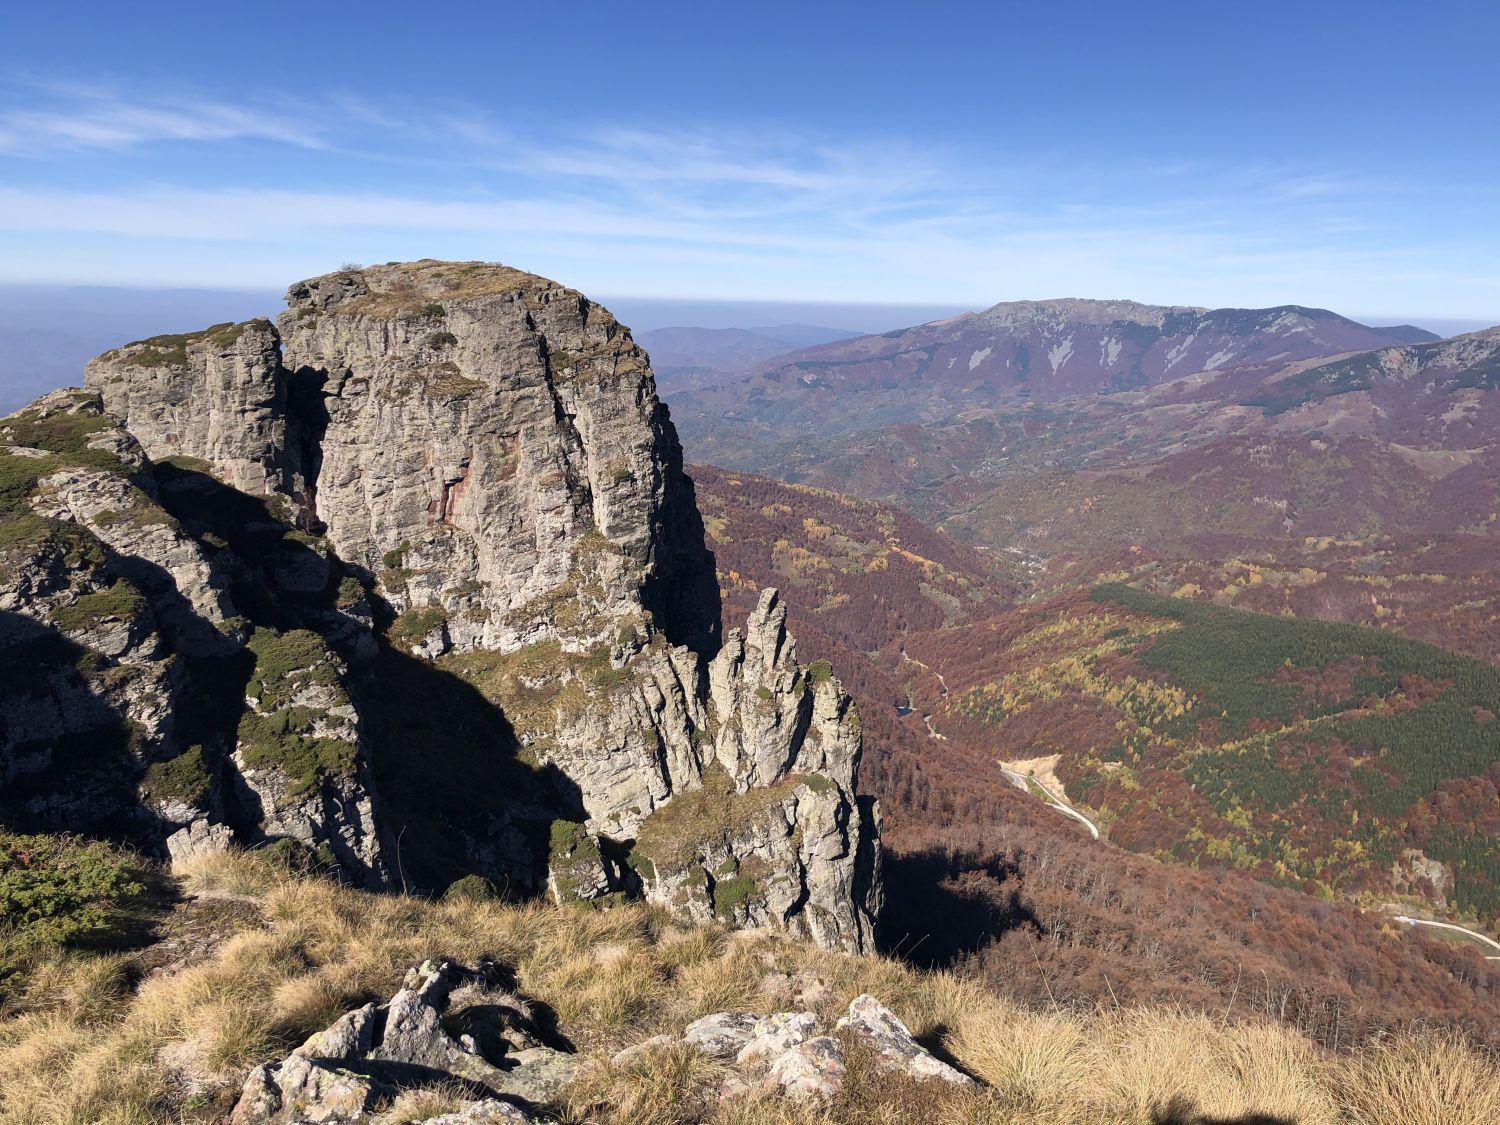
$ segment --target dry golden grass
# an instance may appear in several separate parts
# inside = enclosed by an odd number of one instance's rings
[[[1294,1033],[1266,1024],[1232,1024],[1160,1009],[1053,1012],[1024,1010],[953,974],[918,972],[890,959],[850,957],[770,935],[681,928],[650,908],[632,907],[599,913],[541,905],[427,901],[371,895],[288,873],[255,856],[233,855],[197,860],[185,873],[189,893],[255,902],[261,919],[219,944],[206,959],[130,984],[130,957],[61,955],[37,962],[0,1012],[0,1125],[76,1125],[214,1121],[229,1108],[250,1065],[278,1056],[351,1006],[391,994],[411,964],[442,955],[470,963],[488,956],[513,968],[519,992],[550,1007],[585,1061],[556,1116],[573,1125],[679,1125],[700,1120],[725,1125],[873,1125],[920,1120],[997,1125],[1014,1121],[1108,1125],[1264,1116],[1309,1125],[1475,1125],[1500,1120],[1500,1072],[1493,1061],[1446,1032],[1394,1038],[1342,1056],[1328,1056]],[[919,1037],[982,1080],[966,1091],[886,1073],[860,1042],[848,1041],[849,1077],[844,1096],[825,1106],[802,1106],[758,1091],[720,1103],[724,1067],[677,1046],[645,1053],[624,1065],[610,1064],[613,1053],[714,1010],[810,1008],[829,1020],[863,991],[886,1000]],[[379,1118],[385,1125],[442,1112],[462,1096],[451,1088],[407,1092]]]
[[[1476,1055],[1456,1036],[1445,1031],[1419,1037],[1391,1039],[1361,1052],[1342,1073],[1340,1085],[1349,1120],[1362,1125],[1489,1125],[1500,1120],[1500,1073],[1491,1060]]]
[[[372,1125],[405,1125],[409,1122],[420,1121],[457,1110],[463,1103],[473,1099],[472,1090],[460,1084],[452,1083],[402,1093],[378,1115]]]

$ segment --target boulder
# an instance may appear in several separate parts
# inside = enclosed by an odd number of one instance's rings
[[[530,1116],[518,1116],[499,1099],[509,1096],[536,1103],[551,1100],[572,1077],[576,1063],[573,1055],[541,1046],[506,1053],[502,1066],[481,1054],[472,1037],[452,1038],[441,1022],[453,990],[467,974],[449,963],[426,963],[408,973],[404,986],[384,1005],[369,1004],[344,1014],[332,1026],[310,1037],[280,1063],[258,1066],[249,1076],[231,1116],[231,1125],[290,1125],[294,1122],[354,1122],[377,1102],[408,1088],[458,1083],[493,1096],[465,1108],[455,1122],[474,1123],[531,1121]]]
[[[782,1012],[757,1020],[752,1029],[752,1036],[736,1057],[736,1062],[741,1065],[776,1057],[792,1047],[816,1036],[819,1030],[818,1018],[810,1013]]]
[[[865,994],[852,1001],[847,1014],[837,1021],[836,1028],[840,1030],[848,1029],[865,1037],[873,1044],[886,1068],[903,1071],[917,1078],[939,1078],[957,1085],[971,1085],[973,1080],[950,1065],[936,1058],[918,1044],[904,1023],[887,1007],[871,995]]]

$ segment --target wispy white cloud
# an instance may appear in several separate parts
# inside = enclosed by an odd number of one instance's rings
[[[223,260],[249,262],[274,249],[291,261],[316,246],[339,247],[343,256],[364,245],[390,255],[493,256],[538,270],[583,270],[567,280],[625,291],[747,297],[775,294],[805,299],[901,300],[916,296],[979,302],[1028,296],[1128,296],[1185,303],[1278,303],[1294,300],[1352,307],[1331,297],[1355,284],[1365,288],[1360,307],[1400,307],[1400,289],[1423,271],[1424,262],[1411,252],[1360,239],[1347,245],[1308,244],[1296,230],[1274,238],[1262,228],[1245,229],[1206,206],[1165,216],[1158,208],[1058,209],[1043,215],[992,210],[874,220],[864,215],[831,215],[770,223],[656,202],[480,196],[440,200],[419,195],[236,189],[193,191],[160,185],[127,192],[65,192],[0,188],[0,230],[60,239],[100,235],[137,241],[166,253],[189,242],[216,245]],[[1470,282],[1488,299],[1500,297],[1500,280],[1477,268]]]
[[[188,97],[143,97],[103,86],[52,85],[10,88],[7,99],[18,103],[28,94],[32,103],[0,111],[0,153],[38,157],[63,151],[95,148],[117,150],[158,142],[216,142],[245,139],[265,140],[303,148],[322,148],[325,143],[303,122],[273,112]]]

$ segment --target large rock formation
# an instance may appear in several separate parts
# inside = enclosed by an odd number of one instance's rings
[[[0,541],[1,661],[42,640],[67,644],[26,690],[0,703],[0,777],[29,779],[10,815],[55,826],[106,825],[170,854],[272,839],[300,840],[309,855],[367,883],[440,887],[466,874],[508,891],[590,902],[645,894],[685,917],[789,927],[835,947],[868,948],[878,896],[877,811],[856,798],[859,717],[824,663],[800,667],[774,590],[722,645],[716,579],[677,439],[643,353],[607,312],[572,289],[499,265],[423,262],[343,272],[294,285],[276,328],[263,320],[123,346],[90,363],[84,391],[55,395],[0,425],[1,496],[29,531]],[[58,746],[82,722],[119,728],[112,758],[84,761],[62,797]],[[58,609],[114,590],[130,612],[64,612]]]

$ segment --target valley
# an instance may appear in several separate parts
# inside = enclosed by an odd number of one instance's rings
[[[888,336],[811,350],[749,379],[716,387],[714,414],[686,395],[685,433],[712,430],[688,455],[719,452],[733,469],[694,466],[727,601],[747,576],[785,586],[808,651],[835,659],[868,716],[873,774],[894,848],[967,847],[1003,822],[1002,839],[1036,832],[1074,843],[1061,804],[1105,839],[1095,864],[1120,865],[1119,848],[1210,873],[1221,886],[1248,876],[1360,914],[1392,900],[1495,933],[1500,729],[1495,723],[1500,630],[1495,361],[1500,335],[1490,330],[1452,341],[1383,342],[1374,352],[1259,361],[1166,379],[1140,390],[1101,390],[1052,396],[967,386],[961,408],[928,371],[897,376],[827,359],[829,349],[897,369]],[[915,619],[937,617],[931,584],[890,579],[908,613],[898,622],[847,596],[870,576],[805,534],[799,540],[788,516],[814,496],[827,505],[831,489],[873,500],[865,529],[911,517],[949,534],[913,554],[961,560],[991,598],[944,606],[942,623],[914,630]],[[755,508],[724,495],[749,467],[794,483],[757,482]],[[975,879],[994,862],[975,852],[949,866],[956,879]],[[811,401],[834,425],[797,433]],[[912,422],[880,417],[886,408],[909,411]]]
[[[1253,1003],[1276,1005],[1313,1036],[1334,1035],[1332,1019],[1379,1022],[1396,1018],[1397,1004],[1421,1005],[1461,957],[1462,993],[1441,989],[1446,1003],[1487,1027],[1490,991],[1500,979],[1481,955],[1389,921],[1376,907],[1385,900],[1344,875],[1328,892],[1213,852],[1206,832],[1174,851],[1138,839],[1161,828],[1150,819],[1194,783],[1174,781],[1171,761],[1144,754],[1146,777],[1117,830],[1117,811],[1074,782],[1084,746],[1124,744],[1123,724],[1141,738],[1154,716],[1130,717],[1138,698],[1190,696],[1171,676],[1126,667],[1118,658],[1081,679],[1070,670],[1095,657],[1088,642],[1122,626],[1081,626],[1073,618],[1132,619],[1135,629],[1103,643],[1147,645],[1180,622],[1093,599],[1087,590],[1036,597],[1012,554],[975,549],[876,503],[699,465],[691,467],[727,604],[761,581],[781,585],[803,659],[829,659],[860,704],[866,740],[865,778],[881,803],[891,897],[883,922],[887,942],[919,948],[935,964],[960,963],[1024,1002],[1109,1003],[1127,988],[1138,1000],[1205,1005],[1245,1002],[1248,975],[1259,975]],[[974,710],[990,685],[1031,683],[1007,715]],[[1406,899],[1412,909],[1451,914],[1454,905],[1407,872]],[[1375,655],[1398,640],[1376,630],[1344,630],[1336,643]],[[1379,998],[1359,982],[1376,965],[1426,982],[1410,990],[1387,976]],[[1360,876],[1389,897],[1395,884],[1367,857]],[[1283,700],[1278,658],[1265,674],[1268,699]],[[1033,769],[1053,796],[1076,809],[1076,821],[1036,791]],[[793,512],[830,531],[798,540]],[[1399,675],[1375,678],[1393,689],[1390,711],[1402,709]],[[961,600],[934,596],[943,585],[984,593]],[[1490,666],[1431,652],[1485,678]],[[1268,806],[1263,818],[1273,836],[1287,813]],[[1035,631],[1054,635],[1033,651],[1017,642]],[[1196,603],[1162,598],[1162,607],[1192,613]],[[1465,886],[1483,892],[1485,861]],[[1473,811],[1444,806],[1456,827]],[[1306,641],[1318,666],[1326,640]],[[1334,696],[1303,724],[1339,708]],[[898,606],[908,631],[890,632]],[[1234,813],[1219,827],[1235,842]],[[1094,821],[1104,839],[1097,843],[1084,821]],[[1295,653],[1285,636],[1267,642]],[[1337,684],[1342,667],[1321,678]],[[1359,713],[1363,696],[1343,708]]]

